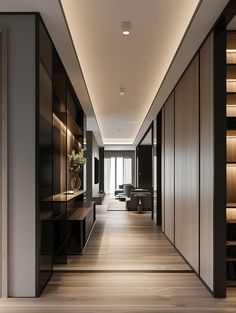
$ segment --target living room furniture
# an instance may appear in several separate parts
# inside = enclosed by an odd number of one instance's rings
[[[100,193],[94,196],[93,197],[93,201],[95,201],[97,205],[101,205],[105,196],[105,192],[100,192]]]
[[[66,222],[68,234],[67,245],[66,250],[68,255],[82,254],[84,249],[86,245],[93,227],[96,220],[96,211],[95,207],[96,203],[93,201],[86,201],[79,206],[75,206],[68,214],[65,220]]]
[[[132,190],[134,189],[134,186],[131,184],[125,184],[123,185],[124,195],[129,198]]]
[[[135,193],[134,196],[134,198],[137,198],[137,210],[139,214],[143,213],[143,203],[144,199],[148,196],[147,195],[146,193]]]
[[[85,247],[94,224],[96,220],[95,201],[86,201],[82,203],[77,203],[67,211],[67,213],[54,220],[55,238],[57,250],[54,256],[54,263],[58,264],[67,263],[67,255],[82,254]]]
[[[124,189],[123,191],[123,184],[118,186],[119,188],[120,189],[116,189],[114,193],[115,197],[116,196],[121,193],[123,193]]]
[[[143,196],[142,205],[142,209],[145,210],[151,210],[152,208],[152,195],[150,191],[141,191],[133,190],[130,195],[130,199],[126,201],[126,209],[130,211],[136,211],[138,207],[138,197],[135,195],[139,194],[142,194]]]

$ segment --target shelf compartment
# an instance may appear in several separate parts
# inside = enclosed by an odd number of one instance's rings
[[[236,130],[236,117],[227,117],[227,129],[230,130]]]
[[[68,202],[74,199],[75,198],[80,196],[84,194],[85,192],[85,190],[77,190],[76,192],[75,190],[73,194],[70,194],[62,193],[55,195],[53,195],[53,202]]]
[[[70,132],[75,136],[83,136],[83,134],[82,130],[77,124],[72,117],[69,112],[54,112],[53,115],[57,117]]]
[[[230,51],[234,52],[235,51],[236,53],[236,32],[232,31],[228,31],[230,32],[227,32],[227,52]]]
[[[232,202],[234,203],[231,202],[228,202],[226,205],[227,209],[230,209],[228,210],[232,209],[236,209],[236,203]]]
[[[226,243],[227,246],[230,247],[228,246],[235,247],[236,247],[236,240],[228,240]]]
[[[236,91],[236,66],[234,65],[227,65],[226,88],[227,93],[235,93]]]
[[[232,222],[227,222],[227,244],[228,242],[227,246],[236,246],[236,233],[235,220],[229,220]],[[231,254],[230,253],[227,255],[235,255],[235,253]]]
[[[226,177],[227,195],[227,203],[236,203],[236,191],[236,164],[227,164],[226,169]]]
[[[227,32],[227,43],[226,56],[226,60],[227,64],[235,64],[236,62],[236,36],[235,32]]]
[[[229,280],[228,278],[227,282],[226,286],[227,284],[227,287],[236,287],[236,281],[234,280]]]
[[[228,130],[227,133],[226,141],[227,149],[227,164],[232,164],[236,163],[236,131],[234,130]]]
[[[236,284],[234,283],[236,283],[235,279],[236,281],[236,264],[235,260],[230,261],[230,260],[228,261],[227,259],[227,279],[228,280],[229,280],[229,282],[228,281],[227,281],[227,284],[230,282]]]
[[[236,224],[236,207],[231,208],[227,207],[226,212],[226,220],[228,225],[231,224]]]
[[[227,104],[226,109],[227,113],[227,117],[236,117],[236,94],[234,93],[228,93],[227,96],[227,102],[226,102]]]
[[[236,117],[236,104],[234,105],[227,105],[226,107],[226,111],[227,117]]]

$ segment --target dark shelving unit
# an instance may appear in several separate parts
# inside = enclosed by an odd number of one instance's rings
[[[37,229],[36,243],[37,247],[37,262],[36,267],[37,285],[37,296],[40,295],[53,273],[53,264],[66,264],[68,254],[82,253],[95,221],[95,203],[89,203],[85,201],[85,195],[83,173],[83,167],[80,173],[81,187],[72,194],[71,185],[72,173],[68,171],[67,160],[68,156],[73,150],[77,153],[84,149],[84,139],[86,119],[78,98],[75,92],[61,60],[54,46],[40,15],[37,15],[36,31],[37,35],[37,50],[36,54],[37,66],[37,130],[37,200],[37,209],[36,213]]]
[[[227,229],[226,239],[227,237],[226,243],[227,259],[226,257],[227,277],[227,285],[233,287],[231,286],[236,286],[236,32],[231,31],[227,33],[227,46],[226,55],[227,65],[226,88],[227,93],[226,97],[227,101],[226,105],[227,119],[227,135],[226,139],[227,147],[226,176],[227,180],[226,187],[227,198],[226,209],[226,223]]]

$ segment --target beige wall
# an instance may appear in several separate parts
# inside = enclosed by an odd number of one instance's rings
[[[35,185],[35,161],[36,157],[35,150],[35,122],[36,118],[35,103],[35,16],[31,15],[0,15],[0,27],[6,27],[8,35],[8,127],[8,141],[9,195],[9,296],[24,297],[35,297],[36,266],[35,251],[35,211],[36,196]]]
[[[0,29],[0,96],[1,94],[0,101],[0,297],[7,298],[8,282],[8,243],[7,239],[8,223],[8,192],[7,188],[8,184],[7,157],[8,157],[7,152],[7,38],[6,29]]]

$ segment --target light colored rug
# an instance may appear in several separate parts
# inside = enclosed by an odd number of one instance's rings
[[[127,211],[126,208],[126,202],[124,201],[120,201],[112,197],[110,197],[106,199],[107,201],[106,206],[107,204],[107,211]]]

